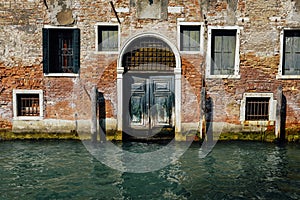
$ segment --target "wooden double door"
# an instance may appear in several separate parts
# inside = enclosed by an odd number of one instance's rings
[[[127,131],[132,132],[139,133],[139,136],[148,136],[164,128],[168,128],[171,131],[174,126],[174,100],[174,75],[155,76],[157,75],[140,75],[136,74],[126,77],[124,87],[124,96],[123,102],[125,103],[124,108],[125,108],[123,116],[124,116],[125,120],[123,119],[125,123],[124,126]]]

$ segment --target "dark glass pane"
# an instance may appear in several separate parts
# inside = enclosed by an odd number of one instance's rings
[[[211,54],[212,58],[211,71],[213,75],[233,75],[234,73],[235,56],[236,44],[236,30],[213,30],[212,33],[212,41]]]
[[[284,35],[284,48],[283,67],[283,75],[300,75],[300,30],[285,30]]]
[[[48,73],[78,73],[80,64],[80,29],[48,29],[48,53],[49,57],[48,62]]]
[[[181,37],[180,35],[181,40],[180,41],[180,50],[183,51],[200,51],[200,26],[187,25],[184,25],[180,26],[180,31]]]
[[[118,51],[118,26],[98,26],[98,51]]]

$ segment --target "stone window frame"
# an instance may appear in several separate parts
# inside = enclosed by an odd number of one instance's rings
[[[79,77],[80,75],[80,68],[78,73],[44,73],[44,69],[43,72],[44,76],[47,77]],[[42,28],[49,29],[78,29],[78,27],[76,26],[69,26],[71,27],[63,26],[58,26],[48,25],[44,25],[44,27]],[[79,57],[79,61],[80,63],[80,59]],[[81,51],[80,49],[79,52]]]
[[[95,27],[95,53],[98,54],[119,54],[120,50],[121,35],[120,33],[121,29],[120,28],[120,24],[118,23],[111,23],[101,22],[97,22],[94,27]],[[117,26],[118,28],[118,50],[116,51],[99,51],[98,48],[98,27],[100,26]]]
[[[28,90],[16,89],[14,90],[13,91],[13,119],[16,120],[42,120],[44,116],[43,107],[44,102],[43,97],[43,90]],[[17,95],[19,95],[20,94],[38,94],[39,96],[39,105],[40,115],[38,116],[18,116],[18,104]]]
[[[265,125],[268,124],[269,121],[274,122],[276,121],[276,112],[277,100],[274,100],[274,96],[273,93],[244,93],[243,95],[243,99],[241,100],[240,109],[240,119],[241,123],[244,123],[246,121],[253,124]],[[260,120],[254,121],[256,120],[247,121],[246,118],[246,99],[249,98],[254,98],[252,97],[261,98],[269,98],[269,119],[268,121],[264,120]]]
[[[182,19],[178,19],[177,26],[177,45],[180,52],[180,53],[185,54],[199,54],[199,52],[202,56],[204,53],[204,23],[202,22],[191,22],[179,21]],[[200,26],[200,50],[198,51],[181,51],[181,36],[180,29],[181,31],[181,26]]]
[[[276,75],[276,79],[300,79],[300,75],[283,75],[283,68],[284,62],[283,64],[284,52],[284,32],[287,30],[298,30],[299,32],[300,28],[283,28],[280,33],[280,61],[278,69],[278,74]]]
[[[208,26],[207,48],[206,61],[206,78],[210,78],[209,79],[213,78],[217,78],[240,79],[240,34],[242,27],[236,26]],[[236,30],[236,44],[235,57],[234,74],[232,75],[212,75],[211,72],[211,52],[212,46],[211,48],[212,42],[212,31],[215,30]]]

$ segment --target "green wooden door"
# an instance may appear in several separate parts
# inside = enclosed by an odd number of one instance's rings
[[[142,134],[146,135],[150,133],[152,129],[157,128],[168,128],[173,127],[174,121],[174,76],[149,76],[145,77],[137,76],[131,76],[131,81],[127,88],[128,90],[124,96],[125,98],[125,107],[124,113],[125,119],[125,130],[134,131],[140,130]],[[126,108],[126,102],[128,102],[128,111]],[[126,101],[127,97],[129,101]]]

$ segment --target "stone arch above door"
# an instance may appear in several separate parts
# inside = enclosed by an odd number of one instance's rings
[[[134,36],[127,40],[121,50],[119,55],[117,69],[117,86],[118,104],[117,121],[118,119],[117,128],[119,133],[121,133],[123,129],[123,83],[123,77],[128,70],[134,70],[134,63],[130,66],[125,66],[123,65],[129,62],[123,60],[124,56],[128,57],[128,53],[132,53],[132,48],[133,50],[135,44],[139,44],[136,53],[145,53],[141,52],[140,48],[144,48],[140,44],[144,39],[146,43],[150,41],[150,45],[153,45],[154,49],[157,44],[161,52],[161,48],[166,48],[165,53],[171,53],[170,59],[175,59],[175,67],[171,62],[159,60],[158,64],[160,61],[162,65],[157,65],[157,61],[151,68],[145,67],[148,69],[145,71],[151,71],[152,68],[154,72],[155,71],[161,71],[159,70],[154,70],[162,66],[166,67],[162,71],[166,71],[170,72],[174,74],[175,84],[175,118],[174,122],[175,130],[175,134],[181,132],[181,61],[179,52],[176,46],[167,39],[163,35],[156,33],[143,33]],[[138,66],[141,67],[144,63],[137,62]],[[159,53],[155,49],[152,53]]]

